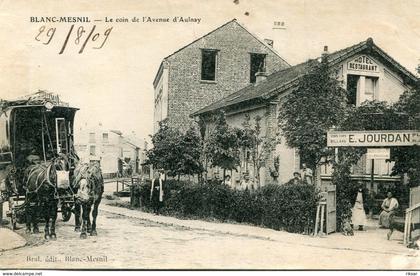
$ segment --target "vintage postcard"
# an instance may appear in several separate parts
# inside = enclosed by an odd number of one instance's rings
[[[32,269],[95,270],[248,270],[253,269],[288,270],[414,270],[420,267],[420,1],[368,0],[364,1],[246,0],[141,0],[71,0],[15,1],[3,0],[0,4],[0,267],[4,270]]]

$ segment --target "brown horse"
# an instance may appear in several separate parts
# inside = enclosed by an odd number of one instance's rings
[[[78,163],[74,171],[74,176],[72,184],[76,194],[75,207],[75,232],[81,231],[80,238],[84,239],[87,238],[87,232],[92,236],[97,236],[96,224],[96,220],[98,213],[98,208],[101,201],[104,188],[104,183],[99,163]],[[82,210],[82,224],[80,218],[81,208]],[[90,215],[92,211],[92,222],[91,224]]]
[[[29,234],[31,231],[31,225],[32,223],[34,233],[39,233],[37,217],[41,215],[45,218],[45,226],[44,235],[45,239],[56,239],[55,227],[57,216],[57,211],[58,199],[56,185],[56,181],[57,177],[55,163],[54,161],[42,162],[44,163],[29,165],[24,171],[24,188],[26,192],[25,202],[26,230]]]

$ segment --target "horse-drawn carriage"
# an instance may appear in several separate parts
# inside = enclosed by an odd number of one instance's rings
[[[55,201],[58,205],[64,221],[68,221],[71,216],[71,209],[74,203],[74,194],[71,187],[70,182],[75,166],[75,155],[73,141],[73,125],[75,114],[78,109],[71,107],[64,103],[55,95],[41,91],[37,93],[18,100],[0,102],[0,174],[2,202],[9,201],[9,209],[7,214],[10,218],[14,229],[17,223],[28,223],[28,215],[34,217],[41,217],[38,213],[43,211],[44,206],[35,207],[37,200],[30,200],[30,197],[40,197],[41,190],[49,187]],[[30,190],[32,181],[35,186]],[[33,210],[29,215],[27,210]]]

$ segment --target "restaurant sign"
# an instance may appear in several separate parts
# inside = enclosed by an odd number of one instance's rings
[[[360,71],[375,72],[379,72],[379,68],[378,66],[372,59],[365,55],[362,55],[348,62],[348,70]]]
[[[329,131],[327,134],[327,147],[376,147],[403,146],[407,146],[420,145],[420,131],[408,130],[390,130],[386,131]]]

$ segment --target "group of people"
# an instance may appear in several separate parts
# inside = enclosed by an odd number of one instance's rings
[[[233,187],[238,190],[248,190],[252,191],[256,189],[257,189],[257,185],[256,181],[253,180],[248,173],[245,173],[239,183],[235,185],[232,185],[231,175],[227,175],[224,177],[223,184],[230,186],[228,187]],[[302,168],[298,173],[298,171],[293,173],[293,178],[286,183],[291,184],[301,184],[305,183],[311,185],[313,184],[313,172],[310,168],[309,169],[305,163],[302,164]]]
[[[313,184],[313,171],[309,168],[307,166],[304,162],[302,165],[302,169],[293,173],[293,178],[288,181],[287,184],[293,184],[298,185],[296,184],[301,184],[305,183],[311,185]]]
[[[164,198],[164,189],[165,175],[164,170],[160,169],[156,173],[151,185],[150,196],[151,205],[155,214],[159,214],[159,211],[163,204]],[[379,226],[385,228],[390,228],[390,221],[399,207],[398,200],[393,196],[392,192],[388,192],[387,197],[383,201],[381,207],[382,210],[379,216]],[[355,229],[357,226],[359,230],[363,231],[365,226],[367,225],[367,216],[364,209],[363,194],[363,190],[359,188],[352,211],[351,223]],[[308,185],[313,183],[313,176],[312,171],[303,164],[301,172],[294,172],[294,178],[289,181],[290,183],[299,184],[306,182]],[[235,188],[239,190],[249,190],[251,191],[255,189],[254,183],[250,178],[248,174],[245,174],[242,180]],[[231,175],[226,175],[223,182],[226,185],[231,186]]]
[[[381,205],[382,210],[379,216],[379,226],[383,228],[390,228],[390,221],[399,207],[398,200],[393,196],[392,192],[388,192],[386,197],[383,201]],[[357,195],[355,203],[352,209],[352,216],[351,220],[354,227],[358,226],[358,230],[364,230],[364,228],[367,224],[367,216],[364,209],[362,188],[360,188]]]
[[[257,188],[256,186],[256,182],[252,180],[250,176],[246,173],[238,184],[234,186],[233,187],[238,190],[246,190],[253,191]],[[226,175],[224,178],[223,184],[228,185],[226,186],[232,187],[231,175]]]

